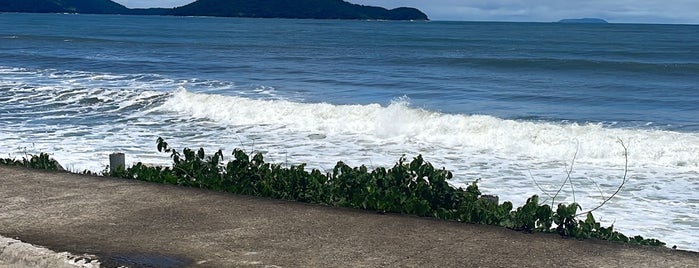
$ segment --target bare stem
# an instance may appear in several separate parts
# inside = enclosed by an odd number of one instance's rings
[[[552,196],[541,187],[538,183],[533,176],[531,172],[531,170],[528,170],[530,177],[540,191],[544,193],[548,198],[546,200],[542,201],[542,203],[546,202],[549,198],[552,198]]]
[[[596,207],[586,212],[575,215],[576,217],[582,215],[592,212],[602,207],[603,206],[615,196],[617,195],[619,191],[620,191],[627,181],[628,169],[628,149],[627,147],[621,139],[618,139],[619,144],[620,143],[624,150],[625,165],[624,166],[624,174],[622,180],[622,182],[616,190],[610,197],[606,199],[600,204]]]
[[[571,164],[568,170],[567,171],[567,175],[566,179],[561,185],[557,191],[552,198],[551,207],[554,207],[555,199],[559,194],[568,181],[571,180],[571,175],[576,158],[579,151],[579,141],[577,144],[575,153],[571,162]],[[572,180],[571,183],[571,187],[573,190],[573,197],[575,203],[574,187],[573,189]]]

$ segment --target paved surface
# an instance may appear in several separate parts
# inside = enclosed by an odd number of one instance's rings
[[[39,267],[56,268],[92,268],[99,267],[99,261],[92,258],[86,258],[83,256],[77,256],[64,252],[55,252],[45,248],[22,242],[18,240],[2,237],[0,235],[0,268],[35,268]]]
[[[547,234],[527,234],[496,227],[464,224],[398,215],[385,215],[369,212],[219,193],[197,189],[147,183],[136,181],[31,170],[0,166],[0,235],[47,247],[55,251],[97,255],[105,268],[123,265],[135,267],[427,267],[699,267],[699,253],[659,248],[631,246],[598,241],[580,241]]]

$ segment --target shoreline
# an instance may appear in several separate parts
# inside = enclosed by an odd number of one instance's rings
[[[301,266],[477,266],[482,267],[564,265],[575,267],[628,266],[653,267],[699,267],[699,253],[665,248],[628,245],[603,241],[569,239],[550,234],[527,234],[499,227],[467,224],[393,214],[379,214],[372,212],[238,195],[130,180],[0,166],[0,196],[4,205],[0,210],[0,235],[17,238],[28,243],[45,246],[55,251],[94,255],[106,267],[115,267],[131,260],[131,267],[138,267],[137,260],[180,261],[180,267],[212,267],[254,265]]]

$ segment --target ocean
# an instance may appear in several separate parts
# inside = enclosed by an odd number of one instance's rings
[[[227,156],[235,148],[264,153],[267,161],[288,164],[308,163],[309,167],[330,171],[337,161],[370,167],[391,166],[403,155],[409,159],[420,154],[429,162],[454,172],[453,186],[465,186],[478,178],[481,191],[521,205],[534,193],[546,199],[562,188],[555,202],[579,202],[585,211],[594,208],[615,192],[625,177],[629,180],[612,200],[594,213],[597,219],[627,234],[656,238],[682,249],[699,251],[699,30],[699,25],[587,24],[468,22],[396,22],[55,14],[4,14],[0,14],[0,117],[0,157],[18,157],[47,151],[69,171],[105,170],[110,152],[125,152],[128,163],[169,164],[168,154],[157,153],[155,139],[163,137],[175,148],[223,149]],[[569,175],[571,183],[561,186]]]

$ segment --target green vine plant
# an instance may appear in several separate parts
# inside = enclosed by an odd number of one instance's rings
[[[261,153],[249,154],[242,150],[234,149],[227,162],[221,149],[207,156],[203,148],[196,150],[185,148],[180,151],[171,147],[163,138],[158,138],[155,143],[158,151],[169,155],[172,160],[172,166],[148,166],[139,162],[127,168],[121,168],[111,172],[107,170],[103,171],[103,175],[122,178],[208,189],[217,191],[334,206],[354,208],[375,211],[381,213],[395,213],[437,218],[444,220],[501,226],[518,231],[556,233],[562,236],[583,239],[590,238],[646,245],[661,246],[666,244],[656,239],[648,239],[638,236],[630,237],[613,230],[613,226],[603,228],[589,210],[584,220],[578,219],[580,207],[577,203],[557,205],[555,211],[551,205],[541,203],[537,195],[530,196],[524,205],[516,208],[508,201],[500,203],[481,193],[476,179],[465,188],[452,186],[449,181],[453,179],[453,173],[443,168],[436,168],[420,155],[410,160],[403,155],[392,168],[381,167],[371,168],[365,166],[353,167],[339,161],[332,170],[322,171],[316,169],[306,170],[306,164],[294,165],[267,163]]]
[[[579,216],[584,214],[588,214],[602,207],[613,198],[618,194],[628,180],[628,148],[621,139],[618,139],[618,141],[621,145],[622,146],[624,151],[623,152],[625,162],[624,167],[624,172],[621,183],[613,194],[609,197],[605,199],[596,207],[584,213],[577,214],[576,216]]]
[[[609,227],[602,227],[600,223],[596,221],[592,213],[606,204],[619,193],[628,180],[628,148],[622,140],[618,138],[618,143],[622,145],[625,163],[622,181],[613,194],[605,198],[602,191],[597,184],[592,181],[598,189],[603,200],[599,205],[587,211],[582,211],[582,207],[575,201],[575,192],[571,176],[572,172],[577,156],[579,148],[579,143],[570,166],[566,171],[566,178],[556,192],[552,195],[545,191],[538,183],[530,173],[531,178],[539,189],[551,199],[551,206],[553,206],[555,200],[558,196],[565,185],[570,184],[571,190],[574,202],[568,205],[560,203],[551,218],[557,226],[555,231],[562,236],[580,238],[593,238],[605,240],[617,241],[647,245],[661,246],[666,244],[656,239],[645,239],[640,236],[635,236],[630,238],[620,233],[613,230],[613,225]],[[585,215],[585,220],[580,220],[579,217]],[[549,215],[544,215],[545,220]],[[546,224],[550,224],[547,220]]]
[[[19,166],[37,169],[49,170],[58,171],[64,171],[64,169],[55,159],[51,158],[49,154],[45,153],[41,153],[38,155],[30,154],[26,153],[26,155],[20,161],[15,158],[8,158],[0,159],[0,164],[14,166]]]
[[[169,154],[173,161],[172,167],[149,167],[139,163],[125,170],[107,175],[148,181],[209,189],[219,191],[328,205],[370,210],[382,213],[400,213],[463,222],[503,226],[510,229],[527,232],[544,232],[557,233],[562,236],[583,239],[591,238],[647,245],[663,246],[664,242],[654,239],[646,239],[639,236],[629,237],[613,230],[613,226],[603,228],[592,214],[593,210],[580,213],[581,207],[576,203],[555,205],[541,204],[537,195],[530,197],[523,206],[515,208],[509,200],[500,204],[480,194],[477,179],[465,188],[451,186],[448,182],[453,178],[453,174],[443,168],[435,168],[420,155],[410,160],[403,155],[392,168],[377,167],[369,169],[365,166],[353,167],[339,161],[332,170],[322,171],[316,169],[306,170],[306,164],[295,165],[266,163],[261,152],[251,155],[240,149],[233,150],[230,161],[225,162],[223,152],[219,150],[209,157],[202,148],[195,150],[184,148],[181,152],[173,148],[162,138],[157,138],[157,150]],[[571,183],[570,176],[573,164],[568,170],[567,183]],[[615,194],[606,199],[603,205],[620,191],[622,184]],[[577,218],[581,215],[587,215],[583,221]],[[558,193],[550,196],[553,201]]]

